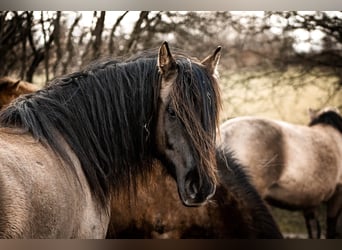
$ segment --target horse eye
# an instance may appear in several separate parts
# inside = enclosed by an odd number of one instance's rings
[[[176,116],[176,114],[173,108],[169,105],[167,109],[168,114],[173,118],[177,117]]]

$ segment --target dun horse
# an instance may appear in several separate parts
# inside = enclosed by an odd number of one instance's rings
[[[215,193],[216,181],[215,139],[220,101],[218,86],[214,73],[220,54],[220,47],[211,55],[200,62],[183,55],[171,53],[166,41],[157,51],[143,53],[122,61],[113,60],[94,64],[84,70],[57,79],[41,90],[19,97],[0,113],[0,237],[6,238],[105,238],[110,217],[117,216],[110,211],[111,193],[131,191],[122,187],[129,186],[134,190],[138,179],[149,175],[154,160],[159,159],[176,180],[179,197],[185,205],[191,206],[202,205]]]
[[[22,94],[26,94],[34,92],[38,90],[39,88],[35,85],[21,80],[17,80],[11,77],[3,77],[1,78],[0,79],[0,109],[1,109],[7,105],[13,100]]]
[[[327,202],[327,238],[338,236],[336,230],[336,222],[341,212],[342,204],[341,198],[342,170],[342,119],[339,113],[331,109],[327,109],[312,115],[310,126],[296,125],[275,120],[250,117],[242,117],[231,119],[221,125],[221,135],[220,148],[232,151],[238,162],[245,166],[256,188],[269,204],[282,208],[292,210],[303,210],[308,230],[309,237],[320,237],[320,226],[314,214],[314,209],[324,202]],[[313,235],[312,226],[316,228],[317,235]]]
[[[280,231],[260,196],[250,183],[241,166],[237,164],[232,157],[227,157],[230,153],[217,151],[217,163],[219,176],[217,190],[215,194],[208,204],[200,207],[185,207],[176,196],[176,185],[173,179],[165,175],[160,162],[155,161],[153,174],[148,180],[140,183],[136,196],[122,196],[118,201],[114,198],[112,205],[112,214],[121,216],[112,216],[107,236],[109,238],[166,238],[170,239],[189,238],[282,238]]]

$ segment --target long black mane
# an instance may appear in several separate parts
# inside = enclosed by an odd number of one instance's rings
[[[245,238],[283,238],[279,228],[272,215],[265,204],[260,195],[251,183],[251,178],[244,169],[246,168],[234,157],[234,153],[229,150],[225,150],[221,148],[217,148],[216,155],[219,177],[220,175],[220,185],[219,185],[215,196],[221,204],[219,207],[222,211],[223,220],[233,227],[234,237]],[[231,200],[226,200],[227,193],[231,196]],[[233,217],[235,221],[231,221]]]
[[[56,79],[44,89],[32,94],[21,97],[0,114],[0,122],[1,126],[19,127],[33,134],[33,136],[43,143],[49,146],[71,165],[69,156],[58,138],[59,134],[68,143],[80,161],[90,186],[97,196],[104,202],[105,196],[109,191],[109,183],[114,181],[117,185],[130,181],[131,175],[143,170],[137,166],[137,162],[143,162],[151,149],[146,141],[150,139],[149,135],[148,126],[156,110],[160,81],[156,66],[156,58],[141,58],[133,61],[119,62],[115,60],[94,64],[84,70]],[[128,169],[131,173],[127,173]]]
[[[134,177],[147,173],[152,161],[153,151],[152,141],[161,82],[161,78],[157,66],[157,54],[154,50],[125,60],[109,60],[95,63],[83,70],[54,80],[47,87],[32,94],[26,95],[19,98],[0,113],[0,126],[20,128],[25,132],[32,133],[33,137],[52,149],[70,165],[73,165],[62,141],[64,140],[78,157],[91,189],[99,200],[104,205],[113,186],[129,186]],[[204,130],[210,134],[214,134],[217,120],[217,104],[218,96],[208,73],[198,65],[193,67],[194,72],[189,72],[198,86],[200,92],[194,92],[193,86],[184,89],[181,82],[182,78],[177,78],[176,87],[181,88],[185,91],[184,96],[190,97],[186,102],[202,103],[203,107],[202,121],[210,121],[204,124]],[[181,68],[183,64],[189,65],[188,59],[184,57],[175,57]],[[192,108],[198,108],[187,104],[183,104]]]
[[[313,119],[309,124],[309,126],[313,126],[317,124],[326,124],[331,126],[338,130],[341,134],[342,132],[342,116],[338,113],[332,110],[330,110],[325,112],[324,112]]]

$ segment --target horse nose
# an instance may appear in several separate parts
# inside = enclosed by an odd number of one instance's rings
[[[186,183],[185,190],[188,195],[187,194],[187,198],[183,201],[186,206],[199,206],[206,203],[215,193],[216,189],[216,185],[213,183],[209,181],[205,183],[201,183],[196,181],[187,181]]]

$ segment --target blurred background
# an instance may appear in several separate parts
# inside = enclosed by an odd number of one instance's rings
[[[209,12],[109,11],[84,11],[80,12],[60,11],[1,11],[0,16],[0,75],[9,75],[41,85],[57,76],[78,70],[93,60],[104,57],[111,57],[131,54],[143,49],[158,47],[166,39],[172,47],[181,48],[189,54],[202,59],[219,45],[223,46],[223,51],[219,69],[224,103],[224,107],[221,120],[240,115],[261,115],[304,124],[308,123],[307,108],[319,108],[330,105],[342,108],[342,49],[342,12],[335,11],[327,12],[303,12],[299,11],[287,12]]]
[[[231,12],[141,11],[0,11],[0,76],[12,76],[42,86],[55,77],[78,70],[93,60],[106,57],[116,57],[134,53],[141,50],[160,46],[163,41],[167,40],[172,48],[182,49],[188,54],[202,59],[208,55],[219,45],[223,47],[219,69],[223,103],[221,121],[237,116],[246,115],[255,115],[279,119],[294,123],[305,124],[309,123],[308,108],[318,109],[327,106],[334,106],[342,110],[342,12],[334,11],[327,12],[317,11],[263,12]],[[282,230],[287,233],[306,234],[303,217],[300,212],[290,212],[274,209],[274,213],[280,222]]]

